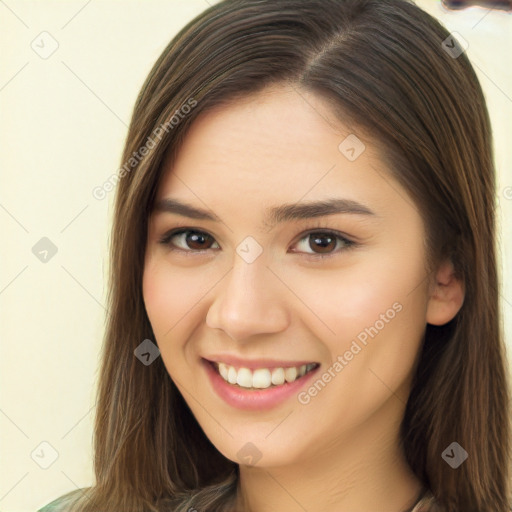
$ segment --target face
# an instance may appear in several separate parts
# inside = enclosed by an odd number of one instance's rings
[[[207,436],[222,454],[236,462],[252,460],[262,466],[280,466],[309,458],[347,443],[358,432],[380,432],[386,420],[391,425],[402,414],[425,325],[428,300],[425,264],[424,229],[421,217],[407,193],[390,176],[374,143],[361,132],[353,132],[331,116],[327,102],[309,92],[276,87],[196,119],[172,167],[168,161],[149,223],[143,286],[144,303],[166,368]]]

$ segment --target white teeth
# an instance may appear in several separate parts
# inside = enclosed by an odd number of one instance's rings
[[[237,372],[235,368],[233,367],[229,367],[228,372],[228,379],[227,379],[229,383],[234,384],[237,382]]]
[[[216,363],[219,373],[223,379],[231,384],[237,384],[241,387],[247,388],[266,389],[272,386],[277,386],[293,382],[315,368],[317,365],[312,363],[298,367],[278,368],[271,369],[263,368],[257,369],[253,371],[244,367],[238,369],[224,363]]]
[[[219,371],[222,377],[227,381],[228,379],[228,369],[227,365],[223,363],[219,363]]]
[[[296,380],[298,372],[297,373],[297,368],[293,367],[289,368],[286,368],[284,371],[286,381],[290,383]]]
[[[258,369],[253,372],[252,379],[252,387],[264,389],[270,387],[271,383],[271,374],[269,369]]]
[[[280,385],[284,384],[285,380],[285,376],[284,369],[282,368],[275,368],[272,372],[271,380],[272,384],[276,385]]]
[[[252,373],[249,369],[245,368],[240,368],[237,373],[237,377],[236,382],[239,385],[243,387],[248,387],[246,388],[252,387]]]

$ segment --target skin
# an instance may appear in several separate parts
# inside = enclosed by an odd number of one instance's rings
[[[374,143],[361,132],[355,133],[367,147],[355,161],[349,161],[337,147],[352,131],[331,115],[328,103],[311,93],[275,85],[261,93],[197,118],[173,165],[167,160],[156,200],[171,197],[215,213],[222,222],[192,219],[161,211],[150,216],[143,285],[144,302],[165,365],[204,432],[222,454],[241,465],[237,511],[362,511],[401,512],[414,503],[422,486],[407,466],[397,439],[426,322],[441,326],[453,318],[463,303],[463,285],[454,279],[451,262],[445,262],[431,275],[425,270],[424,224],[409,195],[390,176]],[[374,324],[397,302],[402,308],[306,406],[294,397],[268,411],[241,411],[228,405],[214,393],[199,359],[215,353],[234,354],[246,359],[263,358],[320,362],[320,375],[348,350],[358,334]],[[314,219],[288,221],[270,228],[263,223],[265,208],[286,203],[301,203],[335,197],[353,199],[369,207],[376,215],[336,214]],[[329,258],[314,260],[311,255],[322,253],[322,246],[308,239],[307,233],[335,230],[359,244],[347,250],[341,241],[328,247]],[[199,230],[211,237],[197,243],[179,234],[166,246],[158,241],[170,229],[180,227]],[[248,264],[235,250],[248,235],[257,240],[264,252],[253,262]],[[236,453],[250,441],[262,456],[253,467],[243,464]]]

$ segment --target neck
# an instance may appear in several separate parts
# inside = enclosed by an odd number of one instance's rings
[[[302,460],[281,466],[263,467],[241,465],[236,512],[271,512],[284,509],[288,512],[303,512],[307,510],[321,510],[325,512],[367,512],[374,509],[383,512],[404,512],[412,508],[416,502],[423,486],[407,465],[399,440],[399,422],[396,418],[402,418],[404,405],[393,395],[386,404],[363,424],[359,425],[341,439],[337,440],[337,444],[306,455]]]

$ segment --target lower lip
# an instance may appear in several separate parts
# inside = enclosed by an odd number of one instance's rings
[[[257,410],[270,409],[279,405],[292,396],[297,395],[301,388],[311,380],[319,368],[318,367],[291,383],[286,382],[282,385],[260,390],[247,390],[241,387],[230,384],[224,380],[214,368],[211,362],[203,359],[201,361],[204,367],[212,385],[217,394],[228,404],[233,407],[246,410]]]

